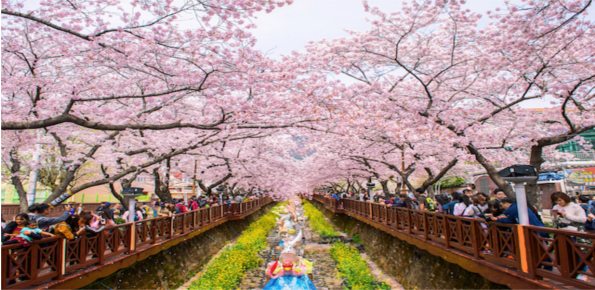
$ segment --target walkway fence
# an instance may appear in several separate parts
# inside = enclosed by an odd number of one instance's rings
[[[269,197],[262,198],[241,203],[234,203],[200,209],[167,217],[152,218],[132,223],[126,223],[107,228],[95,236],[84,236],[71,240],[55,237],[41,239],[33,242],[30,247],[24,248],[19,244],[1,246],[1,252],[1,289],[18,289],[28,287],[34,287],[49,280],[60,280],[84,268],[95,266],[97,270],[115,260],[130,255],[137,254],[156,245],[182,237],[187,234],[229,220],[240,219],[254,212],[272,201]]]
[[[559,288],[565,285],[574,288],[595,289],[595,250],[593,244],[595,234],[565,230],[532,226],[524,226],[491,222],[487,223],[483,220],[448,215],[427,211],[414,210],[400,207],[389,207],[379,204],[347,199],[338,200],[320,195],[314,195],[313,199],[321,203],[328,209],[338,213],[346,213],[370,224],[390,234],[406,235],[411,238],[408,242],[418,245],[422,242],[433,247],[453,253],[482,265],[486,264],[497,270],[503,275],[515,275],[525,279],[538,281],[547,287]],[[581,273],[588,278],[587,283],[576,278]],[[479,273],[490,280],[495,281],[486,275],[493,275],[498,273]],[[520,288],[520,285],[510,285],[511,288]],[[505,280],[495,279],[501,282]]]

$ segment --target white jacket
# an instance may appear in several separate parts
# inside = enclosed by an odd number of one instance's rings
[[[555,205],[552,210],[556,210],[560,212],[566,212],[567,214],[565,217],[561,216],[553,216],[552,218],[557,220],[557,222],[561,222],[570,224],[572,222],[582,223],[586,222],[587,218],[585,211],[583,210],[581,206],[575,203],[571,202],[572,203],[567,203],[567,205],[563,207],[559,205]]]

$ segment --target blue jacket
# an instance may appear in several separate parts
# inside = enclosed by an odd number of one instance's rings
[[[454,206],[459,203],[458,202],[457,200],[454,200],[447,203],[442,206],[443,212],[446,214],[452,214],[454,210]]]
[[[339,200],[339,198],[337,194],[333,194],[332,197],[338,200]]]
[[[504,223],[517,224],[519,223],[519,217],[517,204],[513,204],[503,213],[508,217],[503,219],[498,219],[498,222]],[[535,226],[545,227],[544,225],[531,210],[528,210],[529,220],[529,224]]]
[[[52,217],[46,217],[42,215],[38,214],[33,214],[32,219],[38,222],[38,228],[43,229],[45,229],[55,224],[65,221],[70,215],[70,211],[64,211],[64,213],[59,217],[54,218]]]

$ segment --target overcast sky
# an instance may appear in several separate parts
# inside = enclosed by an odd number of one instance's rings
[[[293,4],[279,8],[268,14],[258,13],[254,22],[258,27],[251,31],[258,40],[256,48],[266,53],[269,57],[278,58],[280,54],[289,54],[292,50],[303,51],[304,46],[311,40],[316,41],[324,38],[331,39],[348,35],[343,29],[363,31],[372,27],[365,19],[373,16],[365,12],[361,0],[295,0]],[[468,0],[464,7],[484,15],[479,22],[479,26],[488,24],[490,20],[485,13],[498,7],[505,8],[504,0]],[[399,10],[402,0],[368,0],[369,5],[379,7],[385,12],[391,12]],[[536,99],[524,102],[523,107],[551,107],[550,101]],[[343,81],[349,83],[354,81],[346,77],[338,76]],[[589,17],[592,21],[595,15],[593,7],[589,8],[591,13]],[[510,0],[511,3],[523,3],[519,0]]]
[[[262,13],[257,14],[257,19],[253,22],[259,27],[252,31],[258,40],[256,47],[265,52],[269,52],[269,56],[277,57],[281,54],[287,54],[294,50],[303,50],[304,45],[311,40],[317,40],[325,38],[330,39],[347,35],[343,29],[356,30],[366,30],[372,27],[365,19],[371,15],[365,12],[361,0],[295,0],[293,4],[279,8],[268,14]],[[504,5],[504,0],[471,0],[464,6],[469,9],[483,14],[487,11]],[[399,10],[401,1],[397,0],[369,0],[370,6],[378,6],[386,12]],[[484,16],[483,21],[490,21]]]

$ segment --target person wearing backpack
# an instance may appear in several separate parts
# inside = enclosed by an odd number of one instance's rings
[[[475,218],[479,218],[479,217],[482,212],[478,206],[479,204],[479,198],[476,196],[471,197],[464,195],[463,197],[465,205],[467,206],[463,213],[463,216],[466,217]]]
[[[175,211],[176,214],[180,213],[184,213],[188,212],[188,211],[185,204],[183,203],[183,199],[179,199],[177,204],[175,206],[176,210]]]
[[[436,208],[434,200],[432,198],[428,197],[427,193],[421,188],[419,188],[415,191],[421,196],[420,201],[420,209],[423,210],[431,211],[435,211]]]
[[[197,202],[196,197],[193,197],[190,202],[190,209],[193,211],[197,210],[199,208],[198,204],[198,200]]]
[[[587,196],[582,195],[578,197],[578,202],[581,207],[585,212],[587,216],[587,220],[584,224],[584,227],[586,232],[595,233],[595,207],[588,203],[592,200]]]
[[[465,195],[461,194],[460,193],[457,197],[457,203],[454,205],[453,210],[453,215],[457,216],[461,216],[463,215],[466,208],[467,208],[468,204],[465,204]],[[453,196],[454,198],[454,193]],[[470,204],[470,199],[469,202]]]
[[[205,207],[207,203],[206,196],[202,195],[204,196],[201,196],[199,202],[198,201],[198,205],[200,208],[204,208]]]

